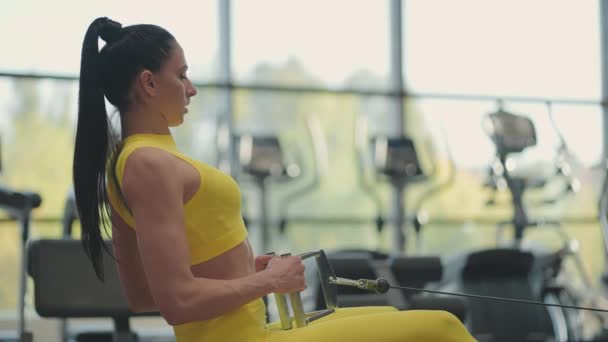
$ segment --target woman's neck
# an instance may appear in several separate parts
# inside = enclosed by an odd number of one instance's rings
[[[139,110],[125,112],[121,116],[122,137],[123,139],[131,135],[138,134],[170,134],[170,131],[166,122],[161,115],[157,115],[151,111]]]

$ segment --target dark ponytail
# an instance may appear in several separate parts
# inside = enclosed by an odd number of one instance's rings
[[[73,166],[73,177],[75,197],[81,223],[82,241],[85,252],[91,261],[98,278],[103,280],[102,248],[107,250],[103,241],[101,226],[105,231],[110,225],[110,206],[107,193],[106,170],[109,156],[117,156],[117,135],[106,112],[104,97],[122,113],[126,112],[130,104],[129,90],[137,74],[144,69],[158,71],[169,54],[174,37],[161,27],[150,25],[136,25],[122,28],[120,24],[105,18],[98,18],[92,22],[87,31],[83,42],[80,73],[78,114]],[[107,42],[99,52],[98,41],[100,37]],[[116,158],[112,158],[110,170],[114,170]]]

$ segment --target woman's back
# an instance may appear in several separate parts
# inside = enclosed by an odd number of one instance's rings
[[[141,134],[130,135],[125,139],[116,161],[114,170],[118,187],[112,181],[108,187],[109,198],[112,206],[130,227],[137,229],[134,218],[120,196],[123,185],[125,172],[132,166],[129,157],[139,152],[143,149],[153,149],[147,153],[167,153],[174,157],[166,160],[175,164],[176,173],[173,177],[179,177],[184,187],[184,211],[186,235],[189,247],[191,266],[200,264],[219,256],[243,243],[248,235],[241,216],[241,194],[236,182],[229,176],[210,166],[190,158],[179,152],[171,135]],[[138,178],[143,175],[133,174],[131,178]]]

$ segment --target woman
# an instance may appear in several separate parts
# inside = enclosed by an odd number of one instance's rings
[[[172,35],[156,25],[137,25],[125,27],[106,18],[98,18],[88,27],[83,44],[80,80],[78,120],[73,169],[76,200],[81,220],[83,245],[99,278],[103,279],[101,263],[102,243],[101,227],[111,223],[114,248],[122,286],[130,307],[134,312],[158,311],[174,329],[177,341],[316,341],[322,339],[357,341],[420,341],[424,340],[467,341],[472,338],[455,317],[445,312],[433,311],[399,312],[392,308],[365,308],[345,309],[312,323],[306,328],[283,331],[265,323],[263,296],[272,293],[288,293],[305,289],[304,267],[299,256],[276,258],[268,256],[254,257],[241,216],[239,188],[233,179],[212,167],[189,158],[177,150],[169,128],[182,124],[191,97],[197,92],[186,75],[187,66],[183,50]],[[123,137],[118,144],[111,140],[114,136],[104,105],[104,97],[119,110]],[[98,52],[98,37],[107,44]]]

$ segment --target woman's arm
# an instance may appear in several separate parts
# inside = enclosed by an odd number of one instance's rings
[[[142,148],[132,153],[127,161],[123,178],[123,187],[127,204],[131,209],[136,223],[138,247],[150,292],[161,313],[168,323],[174,325],[217,317],[249,302],[272,292],[288,292],[299,291],[305,289],[304,274],[304,267],[299,257],[279,258],[270,261],[267,269],[243,278],[231,280],[219,280],[195,277],[190,268],[189,249],[185,232],[183,200],[184,188],[175,157],[168,153],[151,148]]]
[[[123,291],[125,295],[130,309],[134,312],[154,312],[158,310],[150,291],[138,250],[136,233],[124,221],[115,211],[112,211],[111,222],[112,220],[112,239],[114,248],[114,252],[117,259],[117,266]]]

